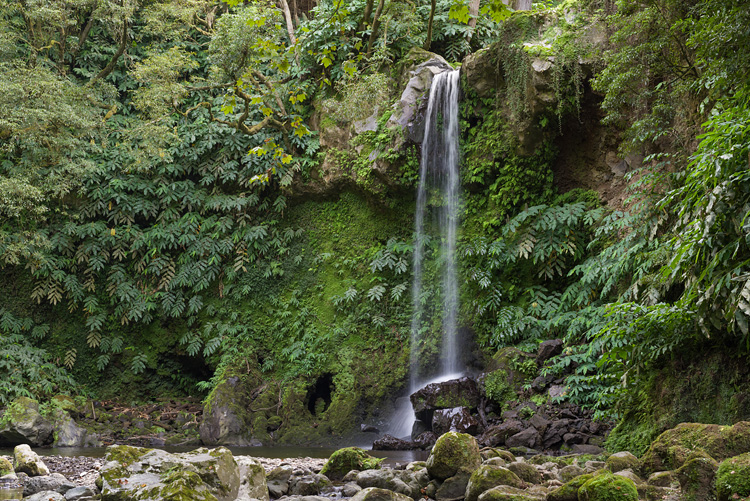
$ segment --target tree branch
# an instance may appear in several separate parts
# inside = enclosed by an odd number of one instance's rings
[[[128,21],[123,21],[122,39],[117,51],[110,60],[108,64],[94,77],[89,81],[88,86],[92,85],[96,82],[108,76],[114,69],[118,60],[122,55],[124,53],[128,43]]]

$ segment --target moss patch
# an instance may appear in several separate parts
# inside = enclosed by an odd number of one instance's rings
[[[638,493],[635,484],[629,479],[607,473],[599,475],[597,475],[585,482],[580,488],[578,492],[578,497],[579,501],[638,501]]]
[[[335,451],[328,460],[321,471],[321,475],[325,475],[334,481],[340,481],[349,471],[356,470],[366,470],[379,468],[381,463],[384,459],[375,458],[366,453],[363,449],[356,447],[349,447]]]

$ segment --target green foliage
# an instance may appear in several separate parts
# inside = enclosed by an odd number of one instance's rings
[[[508,407],[508,402],[518,399],[515,390],[509,382],[508,373],[504,370],[500,369],[489,373],[485,378],[484,383],[485,392],[489,399],[499,405],[504,409]]]
[[[19,318],[0,306],[0,406],[5,406],[18,397],[27,397],[41,400],[60,393],[77,392],[80,388],[67,371],[53,362],[52,357],[44,350],[33,346],[30,340],[38,341],[46,336],[49,331],[49,326],[45,324],[37,325],[29,318]]]

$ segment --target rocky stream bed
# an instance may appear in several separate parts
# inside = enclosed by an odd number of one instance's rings
[[[340,449],[327,458],[267,459],[235,455],[223,447],[171,454],[161,450],[121,445],[109,446],[104,458],[46,456],[42,459],[27,445],[16,446],[13,457],[0,457],[0,488],[6,499],[27,499],[35,501],[195,500],[214,501],[292,499],[311,501],[348,498],[358,501],[407,501],[411,500],[460,501],[570,501],[671,500],[724,501],[750,498],[750,422],[740,422],[732,426],[684,423],[658,437],[640,458],[628,452],[555,456],[542,455],[518,456],[503,447],[480,447],[475,437],[462,433],[448,432],[438,438],[426,461],[416,461],[396,468],[382,467],[382,461],[355,447]]]

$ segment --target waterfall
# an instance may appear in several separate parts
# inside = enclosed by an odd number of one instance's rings
[[[458,168],[459,155],[458,148],[459,126],[458,100],[459,88],[459,70],[441,72],[435,76],[431,86],[425,122],[425,134],[422,144],[422,154],[415,220],[416,238],[413,262],[414,273],[412,291],[413,313],[411,324],[411,348],[409,394],[430,383],[454,379],[461,376],[460,357],[457,323],[458,301],[458,290],[456,268],[456,241],[459,215],[460,187]],[[437,373],[433,374],[429,381],[419,371],[418,355],[422,326],[429,324],[423,302],[423,292],[425,247],[434,238],[440,243],[438,256],[441,272],[442,308],[442,343],[440,349],[440,363]],[[406,397],[397,402],[397,411],[391,425],[391,434],[398,437],[404,437],[410,434],[415,417],[409,401]]]

